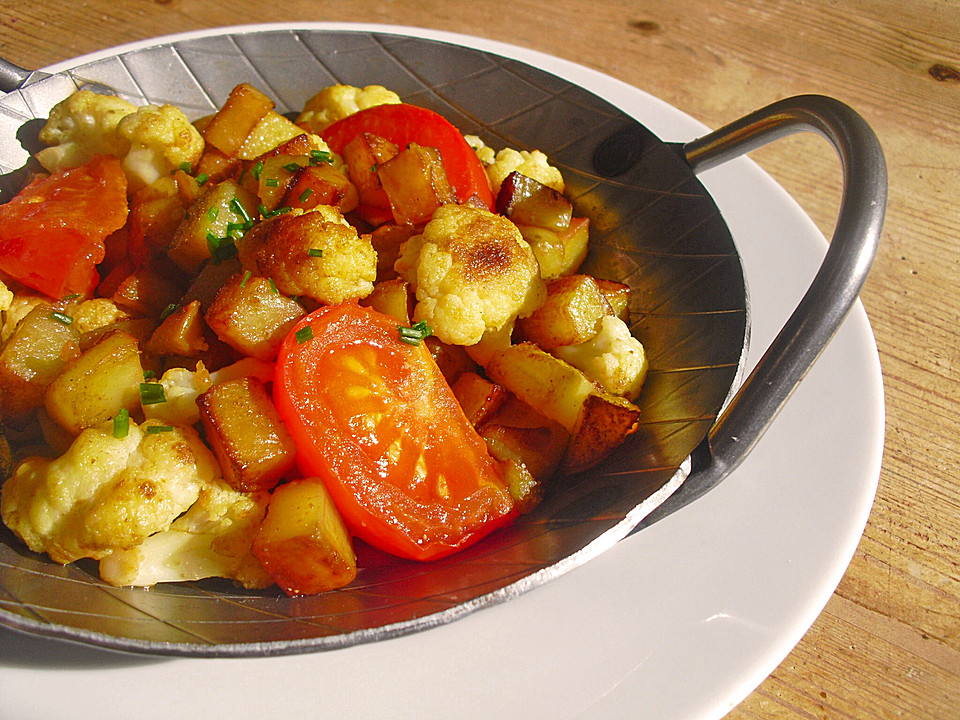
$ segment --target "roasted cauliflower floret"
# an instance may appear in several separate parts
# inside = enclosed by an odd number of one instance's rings
[[[65,564],[84,557],[99,559],[115,551],[135,547],[150,535],[164,530],[196,501],[202,487],[221,475],[217,461],[192,428],[163,426],[148,420],[139,426],[131,421],[125,437],[115,438],[112,422],[84,430],[63,455],[55,459],[31,457],[23,461],[3,486],[0,514],[4,523],[34,551],[48,553],[54,561]]]
[[[379,85],[370,85],[363,88],[340,84],[325,88],[308,100],[296,120],[297,124],[314,133],[318,133],[340,119],[364,109],[383,104],[396,104],[402,102],[397,94]]]
[[[96,154],[109,154],[121,159],[131,193],[149,185],[184,164],[194,165],[204,149],[203,138],[179,108],[170,105],[138,107],[119,97],[97,94],[87,90],[78,90],[52,108],[48,119],[38,136],[47,147],[36,154],[37,159],[49,172],[81,165]]]
[[[98,153],[122,157],[129,151],[130,141],[116,133],[117,126],[123,118],[137,110],[135,105],[119,97],[98,94],[88,90],[78,90],[52,108],[48,119],[39,133],[39,140],[48,147],[36,154],[38,161],[50,172],[61,169],[79,166]]]
[[[596,382],[605,390],[632,401],[638,397],[646,377],[648,364],[643,346],[630,332],[626,324],[618,317],[610,315],[602,318],[600,331],[588,341],[575,345],[554,348],[551,353],[581,370],[587,377]]]
[[[364,298],[372,292],[377,270],[377,257],[369,235],[359,235],[356,229],[347,222],[337,208],[330,206],[318,206],[306,213],[291,212],[258,223],[238,244],[238,254],[244,268],[256,275],[272,278],[280,292],[290,296],[306,296],[324,304],[336,304],[348,299]]]
[[[203,363],[197,363],[196,370],[192,371],[186,368],[171,368],[165,371],[159,381],[164,390],[164,401],[143,406],[144,416],[167,424],[189,426],[200,421],[199,409],[196,403],[197,398],[212,386],[212,380]]]
[[[121,119],[116,128],[117,135],[129,142],[129,150],[123,158],[123,167],[132,191],[151,185],[155,181],[181,166],[193,166],[199,159],[204,149],[204,139],[180,109],[171,105],[145,106]]]
[[[115,586],[151,586],[160,582],[175,582],[197,580],[210,577],[222,577],[237,580],[246,588],[263,588],[271,585],[273,581],[250,551],[253,539],[266,510],[268,493],[249,494],[236,491],[219,479],[203,486],[195,503],[166,529],[152,535],[135,547],[110,553],[100,561],[99,569],[102,579]]]
[[[500,186],[504,179],[512,172],[516,171],[541,183],[550,187],[560,193],[564,192],[565,185],[562,175],[558,169],[549,164],[547,156],[539,150],[528,151],[506,148],[497,152],[492,163],[485,164],[485,169],[492,189],[495,196],[499,191]],[[478,156],[482,156],[478,151]]]
[[[111,300],[106,298],[93,298],[82,302],[72,311],[73,324],[81,334],[109,326],[119,321],[130,317],[129,313],[122,309]]]
[[[535,256],[515,225],[506,218],[472,206],[448,204],[439,208],[420,236],[414,236],[404,244],[395,267],[397,272],[415,287],[417,301],[414,312],[415,321],[425,321],[440,340],[449,344],[475,345],[487,331],[495,331],[534,311],[545,299],[545,288]]]

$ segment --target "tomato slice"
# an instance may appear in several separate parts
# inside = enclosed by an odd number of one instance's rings
[[[91,293],[100,279],[95,266],[104,259],[104,238],[124,225],[128,212],[126,179],[119,160],[111,156],[96,156],[83,165],[34,180],[10,201],[0,207],[0,269],[24,284],[57,299],[72,293]]]
[[[441,115],[431,110],[417,106],[402,103],[379,105],[359,111],[336,122],[322,132],[322,137],[334,152],[341,154],[348,142],[362,132],[369,132],[384,138],[403,148],[412,143],[438,149],[449,182],[454,189],[459,202],[463,203],[475,195],[489,208],[493,208],[494,200],[483,165],[458,129]]]
[[[276,364],[274,401],[296,443],[301,473],[322,478],[353,535],[393,555],[416,560],[431,560],[451,554],[509,522],[515,514],[515,504],[485,444],[465,416],[424,342],[412,346],[400,340],[396,319],[350,302],[319,309],[299,322],[283,342]]]

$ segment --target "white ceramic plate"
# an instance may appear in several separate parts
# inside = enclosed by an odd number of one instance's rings
[[[859,304],[755,450],[731,477],[701,500],[624,541],[591,562],[508,603],[489,608],[451,624],[401,638],[324,653],[257,659],[168,659],[126,655],[0,630],[0,718],[161,718],[202,716],[457,718],[719,718],[729,711],[771,672],[812,624],[841,578],[863,530],[875,494],[883,442],[883,396],[877,351],[866,316]],[[825,239],[789,196],[750,161],[743,158],[700,175],[719,205],[736,240],[753,300],[751,366],[805,291],[826,249]],[[405,34],[459,43],[518,59],[575,82],[625,110],[666,141],[687,141],[706,132],[701,124],[643,92],[581,66],[516,47],[444,33],[402,27]],[[397,31],[386,27],[324,24],[310,27]]]

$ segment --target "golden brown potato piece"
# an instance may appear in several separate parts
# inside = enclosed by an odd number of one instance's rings
[[[234,88],[222,107],[206,124],[202,132],[205,141],[229,157],[236,157],[250,134],[267,113],[275,107],[272,100],[254,87],[246,83],[241,83]]]
[[[349,534],[321,479],[316,478],[294,479],[276,488],[271,497],[267,512],[253,543],[252,552],[281,589],[289,596],[316,594],[348,585],[357,576],[356,560]]]
[[[499,460],[512,460],[522,465],[539,482],[545,482],[554,474],[559,465],[570,440],[570,434],[560,425],[541,414],[512,394],[507,393],[500,405],[479,427],[479,432],[486,442],[493,456]]]
[[[471,424],[478,428],[496,412],[506,399],[509,393],[506,389],[484,378],[476,372],[462,372],[452,385],[452,389],[460,405]]]
[[[449,386],[453,384],[463,372],[477,371],[476,363],[463,346],[448,344],[435,337],[429,336],[424,341]]]
[[[518,225],[522,235],[532,248],[540,265],[542,278],[547,279],[577,272],[587,255],[589,236],[589,218],[573,218],[566,230],[556,231],[534,226]]]
[[[396,145],[381,137],[365,132],[358,135],[344,146],[343,158],[348,168],[350,179],[357,188],[361,204],[384,208],[389,207],[389,203],[383,190],[377,170],[380,166],[394,157],[400,150]]]
[[[268,279],[245,272],[232,276],[220,290],[204,315],[208,326],[222,341],[242,354],[264,360],[274,359],[284,338],[292,327],[306,312],[297,301],[278,293],[275,285]]]
[[[214,385],[197,399],[206,439],[220,463],[226,481],[235,489],[245,492],[270,489],[293,468],[296,455],[296,447],[273,404],[263,384],[254,377],[246,377]]]
[[[202,264],[213,256],[215,261],[221,261],[235,254],[236,230],[249,224],[250,219],[258,216],[258,202],[256,197],[233,180],[225,180],[221,183],[205,185],[176,231],[167,253],[170,259],[179,267],[191,276],[196,275]]]
[[[600,291],[606,299],[609,304],[614,315],[626,323],[629,323],[629,303],[631,291],[630,286],[619,282],[597,278],[595,278]]]
[[[342,214],[355,210],[359,202],[359,196],[356,188],[345,175],[328,163],[306,165],[294,174],[293,179],[281,201],[281,205],[294,208],[311,209],[321,205],[336,206]]]
[[[519,398],[543,415],[557,422],[572,433],[577,426],[586,397],[597,390],[595,386],[582,372],[531,343],[523,342],[509,347],[494,354],[486,366],[487,375],[495,382],[504,386]]]
[[[529,316],[518,320],[517,329],[524,338],[547,350],[562,346],[579,344],[590,339],[599,331],[602,318],[612,312],[610,306],[593,277],[586,275],[570,275],[547,281],[547,296],[545,302]]]
[[[204,336],[205,326],[199,301],[195,300],[185,305],[177,307],[165,317],[153,333],[145,346],[145,350],[155,355],[171,355],[192,358],[198,357],[210,348]]]
[[[640,412],[636,406],[623,398],[601,391],[589,395],[584,402],[583,410],[561,463],[562,470],[567,473],[581,472],[598,464],[623,443],[628,436],[635,431]]]
[[[291,120],[273,110],[269,110],[248,133],[242,146],[237,150],[236,156],[244,160],[252,160],[302,134],[303,130]]]
[[[68,307],[41,302],[34,307],[18,324],[0,354],[0,418],[19,426],[28,419],[31,411],[43,405],[46,388],[61,372],[69,360],[79,355],[79,336],[70,319]]]
[[[140,384],[144,379],[137,340],[131,335],[122,331],[113,331],[106,334],[92,347],[70,362],[48,387],[45,394],[45,408],[50,417],[74,437],[84,429],[104,422],[116,416],[122,408],[132,413],[140,409]]]
[[[437,148],[420,146],[413,143],[378,168],[377,172],[382,188],[388,199],[396,224],[417,225],[429,221],[438,207],[456,201],[456,197],[448,179]]]
[[[398,225],[394,223],[389,223],[376,228],[370,235],[373,247],[377,254],[377,281],[380,282],[397,277],[394,265],[400,254],[400,248],[408,239],[417,233],[417,229],[409,225]]]
[[[413,295],[409,283],[400,278],[395,279],[375,284],[372,294],[361,300],[360,304],[395,318],[401,324],[408,327],[412,324],[410,319],[413,303]]]
[[[183,293],[183,289],[177,281],[178,279],[162,264],[159,257],[156,262],[147,264],[136,268],[120,281],[110,298],[116,305],[134,315],[156,318],[171,304],[176,303]]]

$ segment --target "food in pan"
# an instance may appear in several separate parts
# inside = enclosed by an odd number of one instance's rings
[[[29,548],[63,564],[91,557],[105,581],[123,587],[224,576],[252,589],[277,585],[290,596],[344,587],[357,577],[356,541],[406,559],[426,561],[451,555],[536,507],[555,474],[582,472],[600,463],[635,429],[647,362],[642,345],[628,332],[628,286],[578,272],[588,250],[589,220],[575,215],[560,172],[541,151],[489,148],[433,111],[404,103],[384,87],[322,89],[293,120],[279,113],[265,93],[241,83],[215,114],[191,122],[174,106],[138,106],[81,89],[55,107],[40,134],[37,177],[0,210],[0,342],[0,411],[4,423],[2,520]]]

